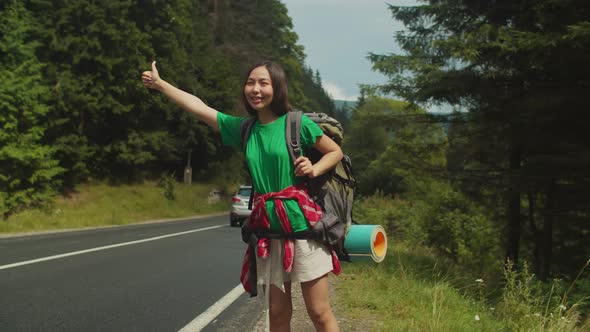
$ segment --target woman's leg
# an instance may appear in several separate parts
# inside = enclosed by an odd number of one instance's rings
[[[306,305],[307,311],[317,331],[324,331],[328,332],[339,331],[338,325],[329,303],[329,293],[328,274],[323,275],[323,276],[308,282],[302,282],[301,286],[304,300]]]
[[[275,332],[290,331],[290,324],[292,313],[291,288],[291,283],[289,282],[284,284],[285,292],[272,284],[270,288],[269,319],[271,332]]]

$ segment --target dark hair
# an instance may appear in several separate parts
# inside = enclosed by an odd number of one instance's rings
[[[286,75],[282,67],[277,63],[270,61],[263,61],[253,65],[247,71],[243,82],[240,101],[242,106],[250,115],[255,116],[258,114],[256,110],[252,108],[248,102],[244,93],[244,88],[251,73],[254,69],[263,66],[268,70],[272,84],[273,92],[273,97],[270,105],[271,111],[280,116],[292,110],[292,108],[288,101],[288,92]]]

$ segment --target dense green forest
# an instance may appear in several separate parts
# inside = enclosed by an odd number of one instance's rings
[[[93,179],[115,183],[143,181],[174,171],[179,179],[190,154],[195,180],[221,177],[237,183],[244,178],[241,156],[221,146],[219,138],[204,125],[140,84],[140,73],[155,59],[164,78],[223,112],[241,114],[236,104],[245,67],[264,58],[281,62],[289,75],[291,103],[301,109],[331,113],[345,124],[345,149],[351,156],[359,182],[357,216],[361,221],[384,220],[390,235],[414,245],[425,245],[487,278],[498,277],[505,266],[523,268],[528,264],[536,277],[550,286],[551,280],[578,280],[570,287],[577,300],[590,294],[590,279],[587,267],[590,261],[590,134],[585,100],[590,93],[590,3],[586,0],[431,0],[414,7],[388,6],[394,18],[406,26],[395,37],[402,50],[394,54],[369,54],[375,70],[389,77],[387,84],[363,87],[359,101],[337,108],[322,87],[320,74],[305,65],[305,50],[299,45],[285,6],[278,0],[237,1],[221,0],[120,1],[60,0],[9,1],[0,3],[0,211],[5,218],[23,209],[48,205],[55,194]],[[447,114],[426,112],[440,105],[455,110]]]
[[[501,269],[506,262],[519,269],[527,264],[538,279],[548,281],[564,278],[571,281],[582,271],[575,287],[587,297],[590,293],[590,284],[587,267],[590,262],[590,135],[586,99],[590,92],[590,2],[583,0],[486,1],[432,0],[414,7],[390,6],[393,17],[405,24],[405,30],[397,33],[396,39],[402,51],[390,54],[370,54],[374,69],[388,76],[388,82],[379,86],[365,86],[357,108],[354,112],[347,146],[360,178],[360,191],[364,196],[377,195],[396,202],[393,206],[383,203],[378,214],[365,217],[390,219],[389,232],[434,247],[458,263],[469,265],[483,273]],[[455,110],[447,114],[427,113],[422,110],[444,105]],[[403,103],[375,96],[392,96],[407,101]]]
[[[295,107],[313,111],[334,112],[334,104],[323,89],[319,74],[304,64],[305,56],[284,5],[276,0],[241,1],[201,0],[145,1],[39,0],[21,1],[11,0],[0,3],[0,127],[0,211],[5,218],[24,208],[44,205],[57,193],[90,179],[107,180],[114,183],[143,180],[159,176],[163,172],[174,172],[181,177],[190,150],[193,173],[197,179],[219,175],[240,177],[241,162],[234,153],[221,146],[219,138],[205,125],[178,109],[159,95],[144,88],[139,80],[141,72],[148,69],[152,60],[157,60],[162,76],[184,90],[197,95],[214,108],[227,113],[242,114],[237,102],[245,69],[253,63],[266,59],[281,62],[290,79],[290,98]]]

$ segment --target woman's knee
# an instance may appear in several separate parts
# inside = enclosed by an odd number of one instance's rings
[[[282,320],[290,320],[292,315],[292,306],[289,304],[282,303],[284,304],[271,304],[270,307],[270,318],[271,320],[275,319]]]
[[[311,320],[317,323],[321,323],[326,322],[332,319],[333,314],[330,306],[329,305],[325,305],[315,306],[312,305],[307,307],[307,312]]]

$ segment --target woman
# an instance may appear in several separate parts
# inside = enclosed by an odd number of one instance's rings
[[[269,228],[271,232],[294,232],[307,229],[310,221],[310,210],[316,209],[321,213],[318,206],[302,206],[301,201],[311,200],[301,185],[301,177],[313,178],[323,174],[335,166],[343,156],[339,146],[321,131],[318,125],[303,115],[301,130],[301,145],[304,150],[313,147],[323,154],[322,158],[314,164],[306,157],[299,157],[292,163],[286,147],[285,134],[286,113],[291,111],[287,94],[287,81],[283,70],[278,64],[271,62],[262,62],[251,67],[244,82],[241,100],[244,107],[256,120],[246,147],[246,157],[257,194],[251,220],[254,225]],[[329,303],[327,274],[331,271],[340,273],[340,265],[332,252],[316,241],[306,240],[262,239],[258,244],[256,263],[259,283],[269,286],[269,315],[271,331],[289,331],[292,312],[291,293],[291,282],[300,282],[303,296],[309,315],[317,331],[338,331],[338,326]],[[154,60],[152,70],[142,73],[143,86],[159,91],[185,110],[195,115],[221,134],[223,144],[241,149],[240,123],[246,118],[227,115],[209,107],[199,98],[176,88],[160,78]],[[277,199],[277,193],[283,194],[297,192],[299,199]],[[243,272],[248,265],[245,261],[242,275],[243,286],[248,290],[247,274]]]

